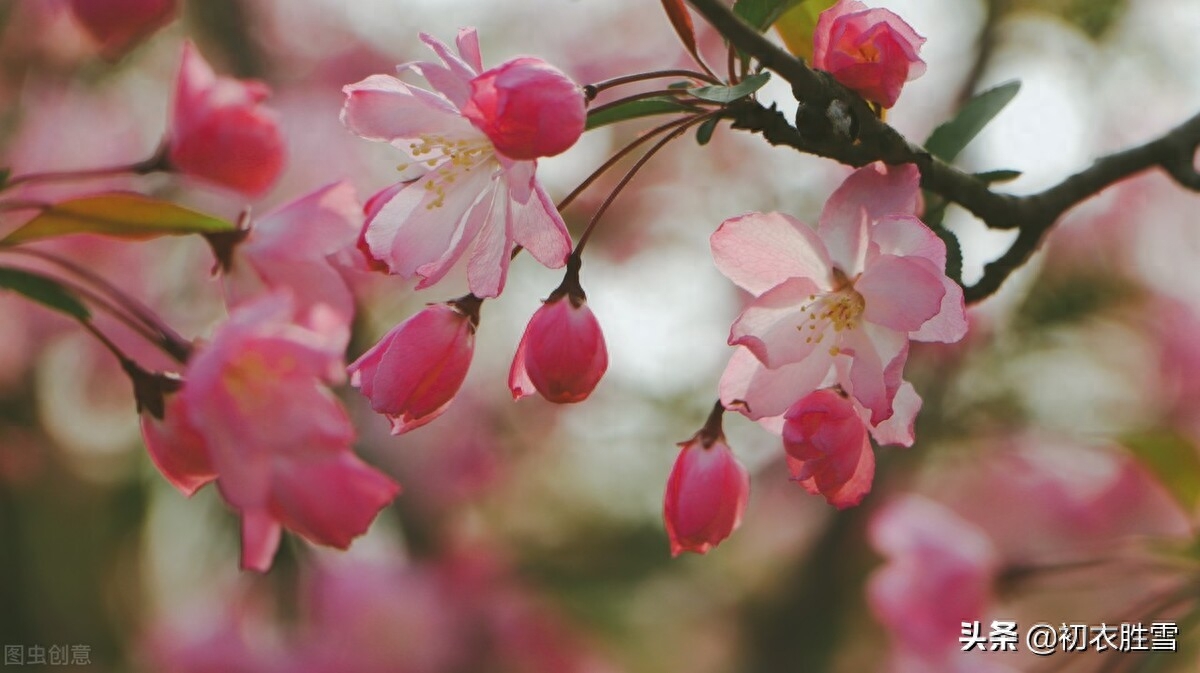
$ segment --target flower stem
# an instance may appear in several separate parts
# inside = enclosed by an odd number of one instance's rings
[[[0,189],[7,189],[20,184],[44,182],[56,182],[82,180],[126,174],[143,175],[168,169],[167,154],[167,145],[165,141],[155,152],[152,156],[132,164],[68,171],[54,171],[24,174],[13,177],[3,184]]]
[[[593,108],[588,111],[589,116],[600,113],[619,106],[633,101],[664,96],[677,96],[688,95],[686,90],[682,89],[659,89],[630,95]],[[680,101],[681,105],[697,106],[695,104],[705,104],[708,102],[696,99],[685,101]]]
[[[635,163],[621,179],[598,209],[591,219],[574,250],[573,255],[580,256],[594,229],[599,220],[623,189],[649,160],[667,144],[695,125],[720,114],[724,110],[715,110],[696,115],[684,121],[656,143],[643,155]]]
[[[595,84],[585,85],[583,90],[589,101],[593,100],[599,93],[607,89],[626,84],[655,79],[673,77],[682,77],[707,82],[711,84],[720,84],[719,80],[710,73],[704,73],[683,69],[668,69],[664,70],[633,74],[601,81]]]

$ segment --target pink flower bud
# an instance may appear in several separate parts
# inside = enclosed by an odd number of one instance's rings
[[[424,425],[444,412],[464,381],[473,355],[475,328],[478,322],[479,299],[469,296],[454,302],[430,306],[398,325],[349,367],[350,382],[369,398],[373,409],[392,419],[392,434],[400,434]]]
[[[76,18],[83,27],[99,44],[99,50],[104,59],[117,60],[139,42],[169,22],[175,15],[177,0],[70,0],[70,7]]]
[[[487,135],[498,152],[512,160],[528,160],[559,154],[573,145],[583,132],[586,115],[584,97],[579,86],[559,70],[537,58],[523,57],[508,61],[473,78],[470,82],[471,95],[461,113]]]
[[[807,395],[786,411],[783,429],[783,439],[792,478],[811,493],[823,495],[830,504],[840,509],[859,504],[871,488],[875,463],[867,428],[850,400],[829,389],[822,389]]]
[[[749,496],[749,474],[736,458],[721,435],[713,439],[702,431],[688,441],[680,444],[683,448],[675,463],[667,484],[664,505],[664,521],[670,540],[672,556],[677,556],[685,550],[703,554],[729,536],[740,523]]]
[[[190,43],[185,43],[173,110],[168,151],[169,165],[182,172],[251,195],[259,195],[272,186],[284,167],[285,147],[275,114],[259,104],[269,95],[269,89],[262,83],[218,77]]]
[[[821,13],[815,29],[813,44],[813,67],[830,72],[841,84],[858,93],[867,100],[888,108],[894,105],[905,82],[919,77],[925,70],[925,64],[917,55],[925,39],[897,15],[885,9],[871,9],[857,0],[840,0],[836,5]]]
[[[517,350],[509,375],[509,386],[515,400],[531,394],[535,390],[549,401],[557,403],[572,403],[582,401],[588,397],[606,371],[608,360],[604,337],[599,325],[584,299],[565,294],[550,299],[537,310],[529,322]]]

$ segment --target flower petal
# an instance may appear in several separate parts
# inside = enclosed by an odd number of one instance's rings
[[[341,112],[341,120],[351,132],[370,140],[391,142],[418,138],[424,134],[475,137],[482,136],[448,101],[432,92],[405,84],[395,77],[384,75],[372,75],[359,82],[342,87],[347,98]]]
[[[870,413],[870,425],[878,425],[893,415],[892,403],[907,354],[908,339],[904,333],[864,321],[858,328],[842,332],[841,353],[836,359],[839,381],[845,390],[859,401]]]
[[[560,268],[565,265],[572,248],[571,238],[563,220],[555,205],[543,188],[535,182],[533,186],[533,192],[527,202],[523,204],[514,200],[509,203],[511,211],[509,217],[514,241],[528,251],[540,263],[550,268]]]
[[[806,278],[792,278],[762,294],[750,303],[732,325],[729,340],[730,345],[745,345],[770,369],[805,359],[815,350],[820,348],[820,344],[802,329],[807,320],[805,309],[821,293],[813,281]]]
[[[904,333],[915,331],[939,312],[946,291],[937,272],[929,268],[931,264],[922,258],[909,258],[881,255],[872,262],[855,284],[855,290],[861,294],[865,302],[863,318],[866,322],[874,323]]]
[[[912,384],[906,381],[901,384],[892,401],[893,415],[885,421],[875,426],[869,426],[870,434],[879,445],[897,445],[907,447],[913,445],[915,419],[922,405],[922,401]]]
[[[830,379],[833,360],[826,349],[818,349],[809,357],[799,362],[782,366],[776,369],[768,369],[747,348],[739,347],[735,351],[722,375],[719,385],[720,400],[727,408],[738,410],[750,419],[757,420],[781,415],[797,400],[825,385]]]
[[[830,259],[824,243],[810,227],[787,215],[779,213],[752,213],[724,221],[709,240],[717,268],[734,283],[755,295],[759,295],[791,278],[807,278],[813,280],[819,288],[830,289]]]

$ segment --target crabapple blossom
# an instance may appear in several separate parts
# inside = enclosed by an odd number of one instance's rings
[[[429,423],[445,411],[465,380],[474,351],[474,335],[479,319],[480,298],[468,296],[452,302],[430,306],[396,326],[375,345],[349,366],[350,382],[369,399],[373,410],[386,416],[392,421],[392,434],[400,434]]]
[[[420,37],[438,56],[441,63],[416,62],[405,68],[423,76],[438,93],[404,83],[389,75],[374,75],[343,88],[347,96],[341,119],[351,131],[369,140],[389,142],[428,170],[421,177],[390,195],[369,218],[364,237],[372,256],[386,263],[392,272],[405,277],[419,276],[418,290],[438,283],[465,254],[470,292],[481,298],[498,296],[503,289],[512,250],[518,244],[549,268],[564,266],[571,248],[570,236],[554,204],[536,179],[536,158],[565,151],[583,132],[584,100],[581,89],[555,68],[535,58],[518,58],[483,73],[477,34],[465,28],[457,36],[458,56],[441,42],[425,34]]]
[[[712,432],[706,428],[687,441],[679,444],[682,448],[668,479],[664,501],[664,521],[670,541],[672,557],[688,551],[704,554],[725,539],[739,526],[749,495],[749,474],[736,458],[719,430]]]
[[[289,294],[275,292],[238,307],[189,361],[182,389],[168,400],[164,420],[143,419],[143,432],[152,458],[168,480],[189,495],[214,478],[222,496],[242,517],[242,567],[260,571],[269,569],[284,526],[315,543],[346,549],[353,538],[364,533],[378,512],[396,496],[400,486],[353,455],[354,430],[346,413],[327,386],[342,380],[341,350],[326,336],[291,322],[294,310]]]
[[[725,404],[757,419],[781,415],[797,400],[822,387],[837,385],[869,410],[868,424],[878,426],[892,416],[910,340],[952,342],[962,339],[967,327],[962,289],[944,274],[946,245],[914,215],[919,204],[918,171],[914,165],[890,166],[876,164],[857,170],[829,197],[816,230],[781,213],[754,213],[726,220],[710,238],[714,259],[720,272],[755,296],[730,329],[729,344],[744,346],[755,358],[735,353],[721,380],[721,397]]]
[[[813,40],[813,67],[828,72],[843,85],[859,94],[865,99],[887,109],[894,106],[905,82],[915,79],[924,73],[926,65],[917,54],[925,39],[897,15],[887,9],[871,9],[857,0],[839,0],[835,5],[821,13],[816,24]]]
[[[273,185],[284,167],[285,146],[276,115],[260,104],[271,93],[266,85],[255,81],[242,81],[216,75],[190,42],[185,42],[176,90],[167,148],[169,165],[181,172],[253,196],[260,195]]]
[[[537,392],[549,401],[559,403],[579,402],[587,398],[603,376],[608,364],[607,350],[600,326],[586,302],[586,298],[578,282],[577,269],[572,266],[562,284],[532,316],[521,339],[510,370],[509,385],[515,400]]]
[[[99,51],[107,59],[117,59],[143,39],[162,27],[172,19],[177,9],[177,0],[68,0],[71,10],[81,25],[99,44]]]
[[[307,325],[320,318],[334,321],[343,326],[343,345],[348,341],[350,324],[354,315],[354,297],[334,262],[334,256],[354,246],[362,226],[363,218],[354,187],[345,181],[324,186],[257,219],[228,256],[225,290],[231,305],[237,305],[265,291],[285,286],[293,293],[299,323]]]

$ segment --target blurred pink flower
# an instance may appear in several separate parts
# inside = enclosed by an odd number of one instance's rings
[[[676,556],[685,551],[705,553],[728,537],[739,526],[749,495],[749,474],[736,458],[722,436],[706,437],[702,431],[688,441],[680,444],[683,448],[676,461],[667,483],[664,505],[664,521],[669,536],[672,556]]]
[[[169,401],[163,422],[148,420],[142,424],[150,454],[168,479],[188,495],[214,477],[223,498],[242,515],[242,567],[260,571],[269,569],[283,526],[316,543],[345,549],[353,538],[364,533],[380,509],[390,503],[400,489],[392,480],[361,461],[351,451],[355,431],[342,407],[326,386],[342,380],[341,350],[327,336],[289,322],[294,311],[288,295],[276,293],[241,306],[190,359],[182,389]]]
[[[349,366],[350,380],[371,402],[372,409],[387,416],[392,421],[392,434],[400,434],[429,423],[444,412],[459,390],[468,372],[474,349],[474,333],[479,319],[480,299],[470,296],[453,302],[432,305],[396,326],[375,345]]]
[[[944,506],[921,496],[908,495],[891,503],[874,515],[869,525],[868,536],[873,547],[887,559],[887,564],[875,572],[868,582],[867,593],[871,610],[892,635],[897,649],[932,662],[958,652],[961,622],[981,620],[991,599],[993,581],[998,569],[997,555],[989,538],[979,529]]]
[[[369,140],[387,141],[429,169],[412,184],[392,194],[369,218],[365,238],[372,255],[402,277],[421,276],[418,290],[439,282],[465,253],[470,292],[480,297],[495,297],[503,290],[512,249],[519,244],[548,268],[562,267],[570,251],[570,237],[556,208],[535,177],[536,157],[565,150],[583,131],[584,102],[581,90],[561,73],[535,58],[516,59],[488,72],[482,72],[478,39],[473,29],[463,29],[457,36],[458,57],[438,40],[424,34],[420,37],[439,57],[442,63],[416,62],[406,67],[424,76],[438,94],[385,75],[374,75],[344,88],[347,98],[341,116],[348,129]]]
[[[517,349],[509,374],[509,385],[514,399],[519,399],[536,391],[549,401],[559,403],[572,403],[582,401],[588,397],[606,371],[608,359],[604,338],[600,326],[583,297],[564,292],[553,294],[531,317]]]
[[[839,0],[835,5],[821,13],[815,29],[813,41],[813,67],[830,72],[838,81],[864,98],[885,108],[894,106],[905,82],[915,79],[924,73],[926,65],[917,55],[925,39],[916,33],[903,19],[887,9],[871,9],[857,0]]]
[[[70,7],[78,21],[98,43],[101,55],[108,60],[118,59],[139,42],[168,23],[176,13],[177,0],[69,0]]]
[[[226,277],[225,290],[231,306],[239,305],[266,292],[283,287],[291,291],[295,300],[297,322],[306,325],[329,329],[339,324],[345,334],[340,343],[346,344],[354,314],[354,297],[335,264],[334,256],[354,246],[362,225],[363,216],[353,186],[343,181],[324,186],[257,219],[240,242],[235,244]]]
[[[728,408],[739,408],[753,419],[781,415],[792,403],[817,389],[837,384],[870,411],[869,424],[878,426],[892,416],[910,340],[952,342],[962,339],[967,327],[962,289],[944,273],[946,252],[944,243],[914,215],[919,204],[918,171],[912,164],[898,167],[874,164],[855,171],[827,200],[817,231],[786,215],[754,213],[725,221],[710,239],[718,270],[756,297],[731,327],[729,344],[745,346],[756,358],[734,356],[721,379],[721,398]]]
[[[276,116],[260,104],[270,94],[267,86],[259,82],[238,80],[217,76],[190,42],[185,42],[169,133],[168,159],[171,166],[185,174],[212,182],[252,196],[260,195],[273,185],[284,167],[285,147]]]

